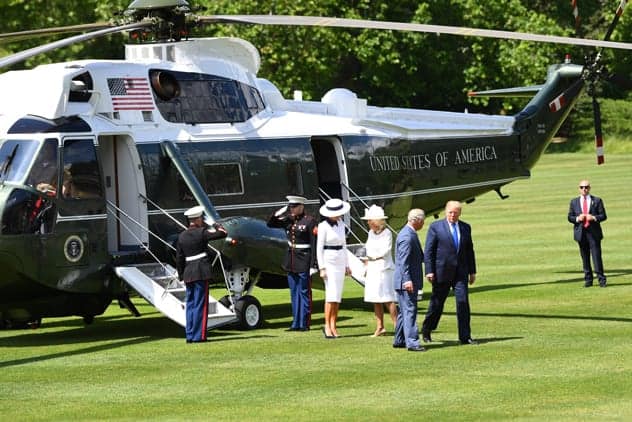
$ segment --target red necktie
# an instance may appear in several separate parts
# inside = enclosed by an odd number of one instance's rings
[[[585,216],[588,214],[588,205],[586,196],[583,197],[582,207],[582,211]],[[586,228],[588,227],[590,223],[589,222],[586,216],[583,223],[583,227]]]

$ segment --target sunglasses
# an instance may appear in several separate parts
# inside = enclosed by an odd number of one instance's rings
[[[589,189],[590,187],[590,185],[585,185],[587,186],[579,186],[580,189]]]

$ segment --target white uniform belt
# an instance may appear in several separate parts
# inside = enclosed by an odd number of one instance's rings
[[[185,258],[187,262],[189,262],[197,260],[203,258],[207,256],[207,253],[205,252],[192,256],[189,256]]]
[[[293,248],[296,249],[306,249],[311,248],[311,245],[309,244],[292,244],[292,243],[288,241],[288,245]]]

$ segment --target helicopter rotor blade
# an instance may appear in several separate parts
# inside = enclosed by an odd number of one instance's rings
[[[605,162],[603,146],[603,139],[601,123],[601,115],[600,108],[599,104],[595,95],[592,95],[592,101],[594,122],[595,136],[595,143],[597,158],[597,164],[600,165]]]
[[[609,41],[610,38],[619,20],[621,15],[622,15],[627,4],[628,0],[621,0],[619,5],[616,10],[615,15],[612,22],[610,24],[604,38],[604,41]]]
[[[13,54],[0,59],[0,68],[2,68],[21,62],[39,54],[40,54],[77,43],[103,36],[108,34],[144,28],[152,25],[152,21],[144,21],[140,22],[103,29],[96,31],[78,35],[42,45]]]
[[[590,39],[583,39],[527,33],[473,28],[413,23],[378,21],[310,16],[264,15],[211,15],[207,16],[198,16],[196,22],[201,24],[212,23],[240,23],[266,25],[304,26],[312,26],[346,28],[388,30],[469,36],[502,39],[510,39],[526,41],[551,43],[597,47],[632,50],[632,43],[615,42]]]
[[[18,41],[50,35],[78,32],[83,32],[103,29],[115,26],[110,23],[102,22],[100,23],[96,23],[47,28],[0,34],[0,43],[7,42]]]

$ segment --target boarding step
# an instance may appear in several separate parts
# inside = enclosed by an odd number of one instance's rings
[[[163,314],[178,324],[184,327],[186,323],[186,288],[184,283],[179,280],[175,269],[168,264],[152,263],[115,267],[116,274],[124,280],[148,302],[154,306]],[[231,323],[237,320],[234,312],[225,306],[209,294],[208,320],[207,327],[212,328]]]

